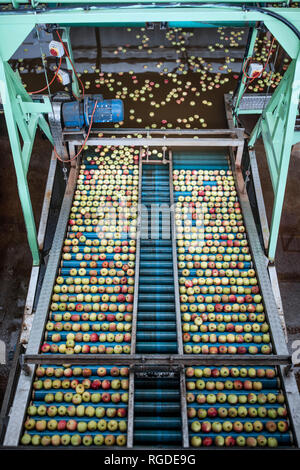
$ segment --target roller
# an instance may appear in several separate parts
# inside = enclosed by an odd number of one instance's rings
[[[146,313],[139,312],[139,320],[142,322],[149,321],[157,322],[155,321],[163,322],[167,321],[171,322],[172,320],[176,323],[174,319],[174,314],[172,313],[157,312],[153,313],[148,312]]]
[[[143,416],[149,414],[152,416],[178,415],[180,413],[181,407],[180,403],[174,402],[170,402],[166,403],[162,402],[137,402],[135,399],[135,415],[139,415]]]
[[[174,304],[170,302],[169,303],[165,302],[164,304],[160,304],[155,302],[143,302],[139,308],[139,311],[144,311],[142,312],[149,311],[151,312],[156,311],[174,311]]]
[[[155,323],[153,325],[153,321],[149,320],[144,322],[140,321],[139,325],[143,333],[139,333],[139,334],[143,334],[148,337],[148,333],[145,332],[156,330],[157,331],[175,331],[176,329],[176,322],[164,322],[159,320],[159,317],[158,319],[154,319]]]
[[[136,347],[136,350],[138,354],[171,354],[176,354],[177,352],[177,344],[173,342],[139,342]]]
[[[172,285],[147,285],[145,286],[141,286],[140,288],[140,292],[144,294],[144,293],[148,293],[150,294],[154,293],[158,293],[162,294],[167,293],[173,294],[174,293],[174,289]]]
[[[145,341],[150,342],[166,342],[164,341],[171,342],[176,342],[177,339],[176,332],[162,331],[139,331],[141,332],[137,332],[137,340],[141,342]],[[154,329],[156,329],[155,326]]]
[[[178,444],[181,443],[182,439],[181,431],[169,431],[167,432],[163,431],[159,431],[143,430],[141,431],[136,431],[134,436],[135,444],[150,443],[156,444],[167,443],[169,444],[176,443]]]
[[[136,430],[145,429],[149,430],[154,429],[165,429],[163,430],[172,429],[172,430],[177,429],[180,433],[181,425],[181,419],[174,417],[144,417],[138,418],[138,417],[134,419],[134,425]]]

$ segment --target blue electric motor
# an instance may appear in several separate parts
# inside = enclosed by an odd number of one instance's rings
[[[62,115],[64,127],[70,130],[76,130],[81,129],[84,125],[89,126],[96,100],[97,104],[93,119],[93,123],[106,123],[123,121],[124,117],[124,108],[122,100],[117,99],[107,100],[103,100],[103,95],[93,95],[85,97],[83,101],[79,102],[80,101],[67,102],[62,105]]]

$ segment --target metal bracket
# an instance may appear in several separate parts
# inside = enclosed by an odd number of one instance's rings
[[[21,371],[22,369],[26,377],[31,375],[31,369],[29,365],[25,362],[24,358],[24,354],[23,354],[19,356],[19,360]]]
[[[292,364],[288,364],[288,365],[284,367],[284,372],[285,376],[289,376],[292,371],[293,373],[295,366]]]
[[[239,356],[237,355],[227,355],[225,356],[205,354],[201,355],[176,354],[172,355],[156,354],[146,354],[148,355],[132,354],[128,355],[120,354],[111,355],[101,354],[92,355],[86,354],[74,354],[70,355],[62,354],[24,354],[24,362],[31,364],[53,364],[57,365],[62,364],[94,364],[127,365],[141,366],[145,367],[146,365],[155,366],[171,366],[175,367],[181,365],[189,366],[196,365],[249,365],[269,365],[271,366],[291,364],[292,360],[290,355],[286,354],[276,355],[257,355],[253,356],[248,354]]]
[[[56,101],[58,102],[53,102],[52,107],[52,111],[48,114],[49,122],[50,127],[54,143],[55,148],[57,152],[61,157],[63,159],[68,159],[68,155],[67,151],[66,146],[63,141],[62,134],[63,128],[62,130],[61,113],[62,101]]]

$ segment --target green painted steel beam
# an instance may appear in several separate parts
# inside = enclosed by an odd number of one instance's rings
[[[297,56],[299,48],[299,40],[292,30],[284,23],[259,11],[246,10],[242,7],[233,5],[221,7],[212,4],[211,7],[196,5],[192,7],[163,7],[155,8],[155,6],[142,5],[138,8],[134,7],[126,7],[110,8],[92,7],[88,10],[79,7],[71,9],[49,10],[34,12],[30,11],[24,12],[20,10],[14,14],[1,13],[0,18],[0,43],[9,36],[7,26],[18,28],[18,35],[20,40],[22,30],[24,40],[29,31],[37,24],[45,23],[50,24],[59,24],[63,26],[72,26],[87,25],[100,26],[104,24],[114,26],[125,26],[129,23],[164,22],[176,22],[184,27],[192,21],[193,27],[203,27],[203,23],[208,24],[228,26],[239,23],[246,25],[254,24],[258,21],[264,22],[266,26],[293,59]],[[300,9],[292,8],[265,8],[270,12],[278,13],[293,24],[296,28],[300,29]],[[13,45],[7,51],[3,46],[0,53],[4,60],[8,60],[16,49],[12,53]],[[6,24],[5,35],[1,31]],[[14,44],[18,41],[14,40]]]
[[[240,109],[239,107],[237,114],[238,112],[238,115],[242,114],[246,115],[257,114],[261,114],[263,110],[261,109]]]
[[[27,174],[36,132],[38,126],[44,131],[49,139],[52,139],[47,123],[41,113],[51,112],[51,104],[47,97],[40,103],[34,103],[26,91],[22,84],[18,74],[13,71],[8,63],[4,62],[0,59],[0,89],[6,122],[14,163],[17,179],[18,190],[24,217],[28,240],[33,259],[33,265],[39,265],[40,258],[37,240],[37,235],[27,178]]]
[[[268,256],[271,261],[274,261],[285,193],[291,150],[300,133],[294,131],[299,102],[300,53],[298,58],[293,60],[284,76],[253,130],[249,140],[249,146],[253,146],[260,135],[262,136],[266,153],[274,194],[274,203],[273,208],[268,251]]]
[[[9,60],[30,33],[35,25],[31,23],[25,24],[18,24],[16,28],[13,18],[10,17],[13,15],[5,15],[7,20],[3,22],[0,20],[0,57],[4,60]],[[2,20],[2,13],[0,17]]]
[[[300,131],[296,131],[294,132],[293,145],[294,145],[298,143],[300,143]]]
[[[210,0],[208,3],[207,0],[180,0],[180,4],[193,4],[198,5],[202,3],[205,4],[209,3],[212,4],[234,4],[238,5],[251,4],[264,5],[267,3],[264,1],[248,0],[222,0],[222,2],[219,0]],[[116,6],[124,4],[128,5],[128,4],[132,3],[133,5],[137,3],[147,5],[145,4],[161,5],[168,2],[161,0],[138,0],[138,2],[131,2],[127,0],[116,0],[108,3],[111,5],[116,5]],[[107,5],[107,0],[94,0],[91,2],[86,2],[82,0],[61,0],[58,4],[64,5],[86,5]],[[10,1],[4,0],[0,0],[0,4],[10,4],[18,8],[19,5],[28,5],[28,0],[14,0]],[[32,2],[34,6],[43,5],[50,5],[57,4],[57,0],[43,0],[39,1],[37,0]],[[277,0],[272,1],[273,4],[289,5],[291,1]]]

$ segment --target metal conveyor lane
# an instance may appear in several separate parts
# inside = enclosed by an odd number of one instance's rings
[[[177,353],[176,316],[175,309],[172,247],[169,211],[170,201],[169,178],[168,164],[164,165],[144,164],[142,168],[142,188],[141,201],[142,205],[141,228],[139,285],[137,327],[137,336],[136,353]]]
[[[136,352],[142,354],[176,354],[178,350],[174,288],[174,281],[170,213],[170,195],[169,164],[151,164],[143,163],[142,168],[141,203],[141,226],[139,282],[136,343]],[[134,413],[134,445],[158,445],[162,443],[166,446],[182,444],[181,399],[179,373],[172,378],[160,377],[159,372],[148,377],[135,378]]]

